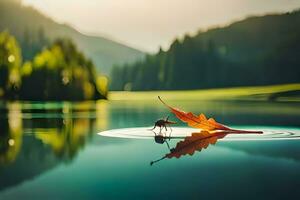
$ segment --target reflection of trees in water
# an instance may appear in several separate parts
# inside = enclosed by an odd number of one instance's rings
[[[92,136],[94,131],[95,125],[98,130],[105,129],[108,123],[102,120],[107,119],[106,103],[101,103],[85,105],[81,103],[73,107],[67,104],[67,109],[64,105],[60,108],[50,109],[26,109],[22,111],[21,105],[17,103],[4,106],[6,108],[1,108],[0,121],[0,180],[7,180],[0,183],[0,190],[15,185],[40,174],[56,166],[63,161],[70,162],[85,145]],[[103,112],[98,110],[95,115],[95,107],[103,109]],[[54,118],[52,116],[62,116]]]
[[[0,120],[1,125],[0,128],[0,165],[10,163],[16,159],[21,146],[23,137],[31,137],[42,142],[44,145],[37,148],[50,148],[52,153],[57,157],[63,160],[72,160],[77,154],[79,150],[83,148],[88,139],[93,136],[92,135],[96,123],[98,129],[104,129],[107,125],[107,121],[103,120],[107,117],[107,113],[105,110],[105,106],[103,103],[87,105],[79,104],[73,109],[69,104],[64,105],[60,108],[50,109],[29,109],[22,112],[21,105],[16,103],[14,104],[9,104],[2,109]],[[97,107],[103,109],[103,112],[98,113],[93,109]],[[39,149],[35,149],[27,148],[27,151],[42,151]],[[22,115],[26,115],[25,119],[22,120]],[[93,115],[99,116],[99,119],[94,117]],[[22,146],[31,145],[25,143]],[[56,116],[56,119],[51,117]]]
[[[47,146],[45,146],[42,142],[38,140],[33,137],[23,137],[23,143],[20,150],[14,160],[8,165],[0,165],[0,179],[5,181],[0,181],[0,191],[4,189],[18,184],[23,182],[23,181],[32,179],[37,176],[53,168],[58,165],[62,161],[58,157],[53,154],[51,148]]]
[[[12,104],[5,106],[1,109],[0,122],[0,165],[11,163],[15,160],[20,150],[22,142],[22,133],[21,114],[20,110],[17,104]]]
[[[75,156],[79,149],[83,147],[86,141],[86,137],[90,132],[90,123],[93,123],[93,120],[85,119],[77,119],[67,118],[65,119],[56,119],[46,120],[48,125],[52,123],[57,125],[60,124],[62,125],[59,127],[55,126],[47,128],[41,126],[33,129],[35,138],[42,141],[47,146],[51,147],[52,151],[57,157],[65,159],[71,159]],[[40,120],[41,125],[44,123]]]

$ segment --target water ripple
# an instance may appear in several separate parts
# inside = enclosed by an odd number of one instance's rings
[[[296,140],[300,139],[300,128],[265,127],[255,127],[255,129],[247,127],[238,127],[239,129],[263,131],[263,134],[229,134],[224,138],[219,140],[227,141],[231,141],[235,140],[239,141],[250,140]],[[155,135],[154,131],[148,130],[152,127],[134,127],[136,128],[131,128],[117,129],[109,130],[98,133],[98,135],[109,137],[127,138],[146,139],[152,139]],[[191,135],[192,133],[199,132],[199,129],[187,128],[181,127],[177,127],[172,129],[172,133],[170,130],[161,132],[167,137],[169,137],[172,139],[179,139],[184,138]],[[156,129],[156,134],[158,134],[160,130]]]

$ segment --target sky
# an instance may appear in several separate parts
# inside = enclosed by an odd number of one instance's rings
[[[243,19],[250,15],[262,15],[266,13],[283,12],[291,11],[300,8],[300,0],[23,0],[24,4],[33,6],[60,23],[67,23],[83,33],[91,35],[100,35],[120,42],[147,52],[156,52],[161,47],[167,49],[173,40],[177,37],[181,37],[187,33],[192,35],[201,29],[202,30],[217,26],[224,26],[234,21]]]

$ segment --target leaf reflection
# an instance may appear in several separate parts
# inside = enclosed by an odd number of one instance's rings
[[[192,133],[191,136],[187,136],[184,140],[178,142],[175,148],[170,149],[170,153],[167,154],[161,158],[157,160],[150,162],[150,165],[152,165],[157,162],[158,162],[167,158],[174,158],[172,157],[179,158],[185,155],[193,155],[195,151],[201,151],[202,149],[206,149],[209,145],[214,144],[216,143],[218,139],[224,138],[224,137],[228,134],[222,131],[210,133],[210,132],[201,130],[203,131],[195,133]],[[168,143],[167,144],[169,147]]]

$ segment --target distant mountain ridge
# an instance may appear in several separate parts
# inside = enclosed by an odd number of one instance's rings
[[[0,31],[8,30],[13,35],[21,42],[24,38],[24,34],[26,31],[37,32],[42,28],[47,38],[52,39],[59,37],[70,37],[85,54],[92,59],[96,66],[98,71],[108,74],[112,66],[135,62],[144,58],[144,52],[138,50],[103,37],[93,36],[89,36],[81,33],[69,26],[64,24],[58,24],[50,18],[44,15],[32,7],[22,5],[20,0],[0,0]]]

